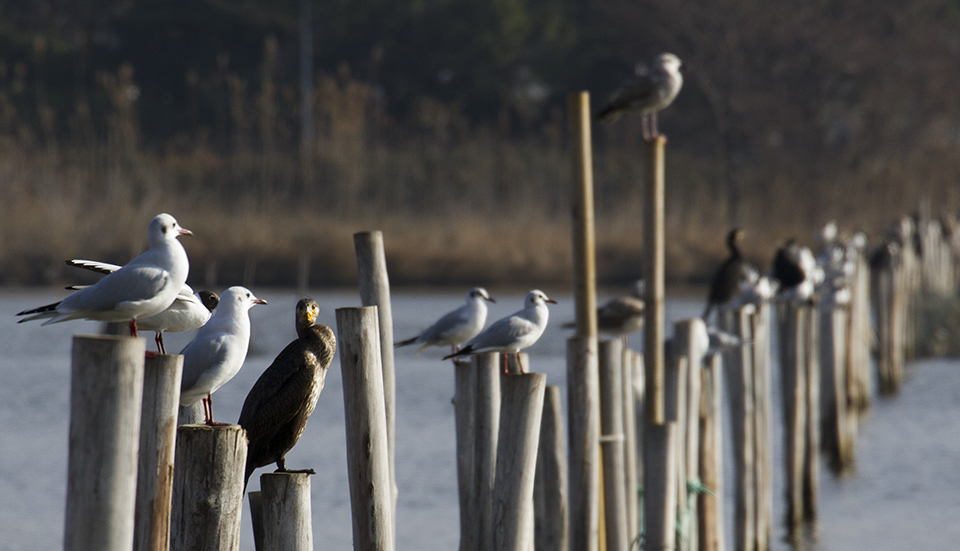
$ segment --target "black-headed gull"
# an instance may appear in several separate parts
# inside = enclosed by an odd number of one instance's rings
[[[488,312],[486,301],[496,302],[483,287],[475,287],[467,295],[465,304],[443,316],[431,326],[415,337],[395,343],[396,348],[413,344],[419,345],[415,353],[419,353],[429,346],[451,346],[454,353],[459,349],[459,345],[468,341],[479,334],[485,324]]]
[[[137,320],[160,313],[171,305],[186,281],[189,270],[189,262],[185,251],[177,238],[182,235],[193,235],[190,231],[181,227],[173,216],[163,213],[155,217],[149,225],[148,234],[149,249],[116,271],[108,275],[94,285],[77,290],[60,302],[21,312],[16,315],[25,317],[20,322],[48,318],[44,325],[75,319],[83,319],[114,322],[129,322],[132,336],[137,334]]]
[[[605,122],[612,122],[628,112],[638,112],[642,115],[641,128],[644,139],[648,141],[659,136],[656,117],[658,112],[671,104],[678,94],[683,84],[681,70],[685,67],[676,55],[669,53],[662,53],[654,60],[652,68],[648,68],[643,64],[638,64],[635,70],[634,78],[615,92],[606,105],[597,115],[598,119]]]
[[[184,284],[174,301],[167,309],[160,313],[139,320],[137,324],[139,329],[152,331],[156,333],[155,340],[160,353],[166,353],[162,336],[163,332],[181,332],[199,328],[208,320],[219,301],[219,296],[211,291],[201,290],[195,294],[190,285]],[[109,274],[119,270],[120,266],[104,262],[78,259],[67,260],[68,265],[83,268],[100,273]],[[80,289],[84,286],[72,286],[67,289]]]
[[[279,472],[306,472],[314,475],[313,469],[294,471],[285,468],[285,455],[299,440],[314,409],[324,385],[325,376],[336,349],[336,337],[328,326],[318,323],[319,305],[312,299],[306,298],[299,301],[296,308],[296,329],[298,338],[286,346],[258,379],[247,395],[237,423],[245,429],[249,441],[244,479],[246,484],[254,469],[276,462]]]
[[[597,308],[597,328],[599,332],[609,335],[619,337],[625,340],[628,335],[642,328],[644,320],[644,314],[645,304],[643,300],[644,286],[644,279],[634,281],[629,295],[624,295],[611,298]],[[576,328],[576,322],[568,322],[563,324],[563,328]]]
[[[533,290],[526,295],[523,309],[494,323],[465,344],[462,349],[443,358],[444,360],[455,357],[490,352],[499,352],[504,354],[504,371],[507,372],[506,354],[511,353],[516,355],[521,372],[525,372],[519,357],[519,351],[533,345],[541,336],[548,322],[549,312],[546,303],[556,303],[556,301],[547,297],[542,291]]]
[[[249,346],[250,328],[249,309],[256,304],[266,304],[265,300],[255,297],[251,291],[241,286],[234,286],[225,291],[215,312],[190,343],[186,345],[180,353],[184,356],[180,406],[190,406],[202,399],[204,403],[206,425],[214,425],[211,394],[236,375],[244,363]]]

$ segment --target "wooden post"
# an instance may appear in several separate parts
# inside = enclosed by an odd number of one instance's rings
[[[601,455],[603,463],[604,506],[607,549],[611,551],[629,551],[629,540],[627,526],[626,484],[624,460],[624,447],[622,369],[622,340],[616,339],[599,341],[599,375],[601,431]]]
[[[588,92],[569,93],[568,99],[574,178],[572,216],[575,307],[578,345],[568,344],[568,406],[591,408],[586,411],[570,410],[571,446],[598,446],[599,416],[597,397],[597,347],[595,243],[591,135],[591,118]],[[585,448],[577,453],[572,447],[570,457],[571,536],[572,548],[578,551],[594,551],[599,545],[599,515],[600,475],[599,454]],[[573,395],[582,395],[585,399],[573,401]],[[573,423],[588,423],[593,425],[587,426]]]
[[[846,362],[848,356],[847,329],[847,310],[841,306],[821,310],[822,344],[821,351],[823,416],[821,428],[823,446],[829,467],[838,474],[848,473],[853,466],[848,430],[847,416],[848,412],[847,380],[848,372]]]
[[[474,454],[474,490],[477,501],[475,517],[477,540],[477,549],[484,550],[493,548],[493,504],[496,479],[496,472],[501,402],[500,375],[502,371],[501,355],[496,352],[473,356],[477,382],[475,423],[474,428],[475,439]]]
[[[169,543],[171,507],[175,453],[176,432],[183,360],[182,355],[161,355],[145,360],[140,432],[135,523],[134,549],[138,551],[168,551]]]
[[[805,336],[806,326],[803,322],[803,312],[801,307],[787,302],[781,302],[778,309],[782,400],[784,428],[785,494],[787,500],[786,519],[787,538],[792,541],[798,541],[801,534],[804,506],[803,492],[804,482],[804,464],[806,441],[806,390],[805,349],[803,345],[807,340]]]
[[[806,388],[805,392],[806,402],[806,441],[804,459],[804,485],[803,489],[804,503],[803,518],[811,522],[816,520],[819,488],[820,456],[820,380],[819,325],[814,306],[804,306],[802,322],[806,325],[805,340],[801,342],[806,349],[804,363]]]
[[[458,489],[460,513],[460,551],[478,551],[478,534],[474,531],[477,525],[474,521],[477,514],[477,497],[474,488],[475,431],[477,379],[476,357],[471,357],[471,361],[455,362],[455,388],[454,405],[456,424],[457,467],[458,477]]]
[[[213,427],[205,425],[185,425],[178,428],[177,436],[171,528],[171,551],[235,551],[239,550],[240,526],[244,484],[243,475],[247,452],[247,438],[239,424]]]
[[[354,239],[357,261],[361,302],[363,306],[376,306],[378,310],[379,337],[386,419],[388,454],[388,466],[392,501],[391,508],[391,526],[395,525],[395,512],[398,489],[396,484],[395,469],[395,394],[394,345],[392,313],[389,282],[382,233],[379,231],[356,233]]]
[[[637,436],[637,405],[633,388],[634,372],[634,352],[628,348],[624,348],[622,352],[622,379],[621,383],[622,393],[624,448],[627,536],[631,546],[640,535],[639,501],[639,470]]]
[[[755,420],[753,356],[751,347],[743,346],[725,353],[726,373],[729,389],[736,489],[735,494],[735,510],[734,539],[736,551],[754,551],[757,546],[757,486],[755,462],[756,458]],[[725,312],[720,318],[724,329],[735,334],[748,343],[751,339],[749,313],[742,309]]]
[[[665,247],[664,222],[664,151],[666,139],[660,136],[648,142],[647,155],[649,174],[647,183],[644,187],[643,208],[644,275],[646,283],[644,334],[644,350],[646,406],[647,424],[659,424],[664,422],[664,347],[664,269]]]
[[[101,336],[74,336],[72,350],[69,441],[64,543],[65,551],[107,551],[131,549],[134,539],[134,507],[135,502],[145,343],[143,338]]]
[[[600,427],[597,340],[592,337],[571,337],[567,343],[568,422],[570,459],[569,463],[571,547],[572,551],[597,551],[599,544],[599,492],[600,480],[599,433]]]
[[[668,363],[664,381],[665,411],[665,422],[661,424],[646,423],[644,433],[644,503],[643,512],[646,538],[644,551],[672,551],[676,548],[676,519],[680,461],[677,456],[680,448],[678,439],[679,397],[679,379],[681,366],[686,360],[682,358]]]
[[[336,313],[344,399],[348,472],[352,509],[354,549],[368,551],[390,551],[394,549],[393,501],[388,460],[387,427],[384,399],[383,375],[380,366],[381,356],[376,307],[336,309]]]
[[[701,444],[699,448],[699,475],[702,483],[713,494],[700,496],[697,509],[698,527],[698,551],[725,551],[724,512],[723,464],[722,411],[722,376],[723,366],[720,354],[713,354],[708,357],[706,367],[701,370],[700,431]]]
[[[178,406],[178,411],[177,426],[196,424],[200,424],[204,422],[203,404],[201,400],[190,406]]]
[[[765,551],[770,548],[773,502],[773,468],[771,434],[772,405],[771,356],[771,341],[770,304],[765,302],[757,306],[755,314],[752,318],[751,333],[753,337],[754,401],[754,417],[756,421],[754,432],[755,449],[754,458],[755,463],[756,507],[756,534],[758,551]]]
[[[310,475],[305,473],[263,473],[260,478],[262,502],[263,544],[262,551],[313,551],[313,543],[310,489]]]
[[[529,373],[521,375],[505,376],[500,380],[502,400],[496,466],[496,485],[494,493],[493,522],[493,549],[499,551],[527,551],[533,540],[533,493],[546,375],[542,373]]]
[[[539,442],[534,490],[535,524],[535,551],[569,551],[569,507],[567,485],[567,466],[566,443],[563,433],[562,409],[559,386],[547,385],[545,392]]]
[[[251,522],[254,539],[254,545],[255,551],[264,551],[263,536],[263,519],[261,491],[251,491],[247,494],[251,512]]]
[[[701,318],[675,321],[674,340],[679,354],[686,358],[688,367],[685,387],[682,391],[685,395],[682,402],[685,408],[683,415],[685,425],[682,429],[684,450],[682,468],[683,480],[681,497],[685,501],[680,504],[682,510],[688,510],[688,514],[683,517],[688,519],[698,510],[697,503],[701,496],[695,494],[687,497],[686,482],[699,479],[699,451],[700,437],[699,433],[701,394],[701,380],[702,360],[707,351],[706,325]],[[694,521],[683,527],[688,546],[692,549],[697,547],[697,523]]]

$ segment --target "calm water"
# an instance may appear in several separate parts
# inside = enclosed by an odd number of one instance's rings
[[[911,365],[903,392],[896,399],[876,400],[870,418],[863,424],[858,446],[858,473],[840,482],[823,470],[818,550],[952,549],[960,539],[960,415],[960,364],[948,361],[927,361]],[[72,334],[96,333],[100,326],[91,322],[70,322],[40,328],[39,323],[14,324],[13,312],[61,299],[64,292],[0,290],[0,311],[9,314],[0,331],[0,498],[0,550],[48,550],[62,547],[68,422],[69,359]],[[458,527],[452,370],[436,349],[415,357],[410,349],[397,349],[397,481],[399,488],[397,531],[398,549],[455,549],[458,544]],[[352,549],[352,536],[346,468],[339,359],[335,359],[315,412],[300,443],[286,457],[289,468],[313,467],[319,473],[311,479],[314,538],[316,549]],[[296,293],[254,290],[271,304],[252,309],[253,334],[250,353],[242,371],[215,394],[215,419],[234,423],[247,391],[276,355],[295,335],[293,322]],[[393,309],[396,338],[410,337],[462,302],[466,289],[457,293],[394,292]],[[547,287],[546,292],[561,303],[551,309],[551,323],[542,339],[529,350],[534,369],[548,374],[548,384],[564,385],[565,332],[559,322],[573,319],[573,303],[569,296]],[[334,308],[360,305],[355,291],[323,291],[312,293],[322,306],[321,321],[335,328]],[[519,309],[524,292],[502,293],[489,289],[499,302],[491,306],[490,321]],[[676,300],[668,303],[667,321],[699,314],[700,301]],[[193,337],[186,333],[166,336],[168,350],[177,351]],[[242,550],[253,550],[248,514],[242,529]],[[775,486],[775,518],[782,518],[781,486]],[[779,457],[775,457],[777,478],[781,476]],[[773,442],[775,455],[781,450],[779,439]],[[777,540],[774,549],[790,548]],[[259,488],[254,476],[250,489]]]

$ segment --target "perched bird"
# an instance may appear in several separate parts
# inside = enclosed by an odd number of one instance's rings
[[[744,231],[736,228],[729,231],[726,239],[729,255],[718,268],[714,276],[709,293],[706,307],[701,317],[706,321],[713,308],[727,303],[736,295],[740,288],[739,284],[744,276],[744,267],[745,263],[737,246],[737,242],[743,239]]]
[[[653,61],[653,67],[649,69],[643,64],[638,64],[635,70],[635,76],[630,82],[624,85],[613,94],[605,107],[598,113],[597,118],[605,122],[612,122],[628,112],[638,112],[642,115],[641,128],[644,139],[649,141],[660,135],[657,129],[657,112],[669,106],[679,93],[683,83],[681,70],[685,67],[678,57],[670,53],[662,53]]]
[[[556,304],[555,300],[548,298],[542,291],[534,290],[525,295],[524,308],[511,315],[497,321],[466,343],[462,349],[444,357],[444,359],[487,352],[499,352],[504,354],[504,372],[507,373],[507,353],[515,353],[521,372],[525,372],[519,357],[519,351],[533,345],[541,336],[548,322],[549,312],[546,303]]]
[[[184,356],[180,401],[180,406],[190,406],[202,399],[204,404],[206,425],[214,425],[212,410],[212,393],[236,375],[243,365],[249,346],[250,330],[249,309],[256,304],[268,304],[265,300],[255,297],[252,292],[242,286],[234,286],[225,291],[215,312],[190,343],[186,345],[180,353]]]
[[[612,298],[597,308],[597,327],[599,331],[608,335],[624,338],[628,335],[642,328],[644,320],[644,308],[645,304],[643,300],[644,282],[641,278],[633,283],[630,295],[624,295]],[[563,328],[576,328],[576,322],[568,322],[563,324]]]
[[[454,353],[459,349],[459,345],[475,337],[482,329],[486,321],[488,311],[486,301],[496,302],[483,287],[477,287],[468,292],[464,305],[444,315],[436,322],[417,336],[403,341],[397,342],[394,346],[399,347],[415,344],[419,345],[415,353],[419,353],[429,346],[451,346]]]
[[[83,319],[114,322],[129,322],[131,335],[137,335],[137,320],[160,313],[172,304],[186,281],[189,270],[189,262],[185,251],[177,238],[182,235],[193,235],[190,231],[180,227],[175,218],[166,213],[155,216],[148,228],[149,249],[128,263],[93,285],[77,290],[60,302],[21,312],[17,316],[28,316],[19,322],[48,318],[44,325],[75,319]]]
[[[211,291],[202,290],[195,294],[190,285],[184,284],[174,301],[167,309],[160,313],[139,320],[138,329],[156,332],[155,340],[160,353],[166,353],[162,336],[163,332],[181,332],[199,328],[208,320],[219,301],[219,296]],[[75,259],[66,261],[68,265],[83,268],[100,273],[109,274],[118,270],[120,266],[104,262]],[[72,286],[67,289],[81,289],[85,286]]]
[[[752,266],[744,263],[743,276],[739,283],[739,294],[727,303],[727,307],[738,308],[751,304],[756,306],[763,302],[771,301],[776,295],[779,289],[779,281],[769,275],[760,276],[757,270]]]
[[[328,326],[318,323],[319,305],[311,298],[300,299],[296,307],[296,329],[298,338],[286,346],[258,379],[245,399],[238,422],[245,430],[249,442],[244,479],[245,485],[255,469],[276,462],[279,472],[307,472],[314,475],[313,469],[295,471],[287,470],[284,457],[299,440],[314,409],[324,385],[325,376],[336,349],[336,337]]]
[[[773,277],[780,282],[781,290],[789,289],[798,285],[803,282],[806,276],[800,263],[800,246],[792,239],[788,239],[776,252],[773,263]]]

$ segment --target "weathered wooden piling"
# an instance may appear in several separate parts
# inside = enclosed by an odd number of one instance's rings
[[[567,450],[564,436],[560,390],[558,386],[548,385],[545,391],[538,449],[534,493],[535,528],[534,543],[534,551],[569,551],[569,507],[567,481]]]
[[[170,524],[177,422],[183,359],[182,355],[160,355],[145,360],[141,416],[135,521],[134,549],[138,551],[166,551],[169,547]]]
[[[701,380],[702,360],[707,351],[708,344],[706,326],[703,320],[698,318],[675,321],[674,328],[674,341],[676,348],[675,352],[686,358],[687,371],[680,405],[684,408],[681,417],[684,426],[680,428],[683,438],[681,444],[683,448],[681,471],[683,482],[679,498],[684,501],[679,503],[684,519],[682,528],[687,545],[691,548],[697,548],[697,522],[691,520],[698,508],[697,503],[701,497],[696,493],[687,493],[687,482],[699,480],[699,447],[701,438],[699,433],[701,396]]]
[[[629,547],[629,539],[627,525],[626,481],[624,459],[623,399],[622,378],[622,341],[618,339],[598,341],[601,433],[600,440],[603,469],[604,518],[607,551],[627,551]]]
[[[264,547],[263,542],[263,523],[262,500],[260,491],[251,491],[247,493],[251,514],[251,522],[254,539],[254,545],[255,551],[263,551]]]
[[[354,549],[368,551],[390,551],[394,548],[393,501],[388,460],[387,427],[384,399],[384,380],[380,365],[381,356],[376,307],[342,308],[336,310],[338,337],[344,395],[348,471],[352,511]]]
[[[597,341],[595,337],[572,337],[567,342],[567,384],[569,448],[570,452],[569,462],[571,550],[576,551],[597,551],[599,543],[599,512],[600,472],[599,435],[600,431]]]
[[[848,350],[848,310],[843,306],[825,308],[820,311],[821,335],[820,365],[822,369],[821,405],[822,409],[821,421],[822,446],[827,459],[827,464],[835,472],[839,474],[849,473],[853,466],[852,437],[849,430],[848,415],[856,415],[856,411],[849,411],[848,390],[848,377],[850,373],[847,368]]]
[[[398,489],[396,484],[395,469],[395,402],[396,386],[394,364],[394,350],[393,327],[389,280],[384,249],[383,234],[379,231],[357,233],[353,236],[357,260],[361,302],[363,306],[376,306],[378,310],[379,337],[386,420],[388,452],[388,465],[392,498],[391,515],[395,515],[395,511]]]
[[[753,349],[754,393],[754,437],[755,443],[754,454],[756,493],[756,534],[758,551],[765,551],[769,548],[772,527],[773,495],[772,424],[773,408],[771,372],[771,308],[769,303],[764,302],[756,306],[755,314],[750,317],[751,326],[752,344],[747,344]]]
[[[757,551],[757,503],[758,491],[756,471],[756,441],[754,355],[751,346],[742,346],[725,352],[724,359],[729,398],[734,456],[735,499],[734,546],[737,551]],[[752,340],[751,313],[743,309],[725,311],[719,316],[723,329],[736,335],[749,344]]]
[[[621,382],[623,415],[624,455],[627,536],[631,546],[640,535],[639,495],[639,473],[637,419],[638,407],[643,406],[637,402],[634,392],[633,383],[635,375],[635,352],[625,347],[622,351],[622,378]]]
[[[567,358],[568,409],[571,453],[569,459],[571,546],[575,551],[595,551],[599,544],[599,519],[600,471],[598,442],[599,428],[599,408],[598,401],[595,243],[591,135],[591,117],[588,92],[578,92],[567,95],[573,163],[572,218],[576,336],[568,341]]]
[[[203,405],[202,400],[189,406],[178,406],[178,411],[177,426],[203,423],[205,419],[203,409]]]
[[[260,551],[313,551],[313,540],[310,489],[310,475],[305,473],[263,473],[260,478],[263,537],[263,546]]]
[[[455,386],[454,405],[455,415],[459,506],[460,510],[460,551],[476,550],[478,534],[474,533],[477,524],[474,520],[476,516],[477,496],[474,490],[475,433],[477,380],[476,357],[471,357],[470,361],[455,362]]]
[[[806,370],[806,416],[806,452],[804,459],[803,491],[804,495],[804,519],[811,522],[816,521],[818,504],[820,471],[820,395],[821,383],[819,359],[820,355],[819,326],[815,308],[811,306],[804,308],[803,322],[807,325],[803,345],[806,349],[805,362],[802,367]]]
[[[134,541],[134,516],[144,363],[145,341],[138,338],[103,336],[74,336],[72,349],[69,444],[64,541],[65,551],[107,551],[131,549]]]
[[[678,436],[680,408],[680,382],[681,368],[685,371],[686,358],[678,358],[674,361],[668,362],[664,380],[665,416],[664,422],[660,424],[645,423],[643,448],[644,458],[644,504],[643,511],[645,534],[644,551],[671,551],[676,549],[679,470],[681,464],[679,458],[680,445]]]
[[[664,151],[666,139],[660,135],[647,144],[647,165],[650,172],[644,187],[643,200],[643,226],[645,295],[644,344],[644,353],[646,401],[646,419],[648,424],[658,424],[664,422],[664,348],[664,311],[665,289],[664,285],[665,263],[665,232],[664,225],[665,183]]]
[[[502,371],[502,356],[497,353],[488,353],[475,356],[473,364],[476,371],[476,391],[474,437],[474,490],[477,502],[474,517],[476,528],[470,531],[477,534],[476,544],[473,548],[483,550],[492,548],[494,494],[496,481],[496,468],[501,411],[501,392],[500,379]]]
[[[501,377],[501,409],[496,466],[496,484],[494,492],[493,521],[493,549],[499,551],[528,551],[534,540],[534,520],[533,493],[546,375],[540,372]]]
[[[247,450],[247,437],[239,425],[212,426],[202,425],[183,425],[177,429],[177,438],[171,525],[171,551],[235,551],[239,550],[240,528],[244,480],[243,476]]]
[[[700,496],[697,507],[698,529],[698,551],[725,551],[723,466],[722,395],[722,376],[723,366],[720,354],[714,353],[707,358],[705,367],[701,371],[701,394],[699,416],[700,429],[699,466],[699,477],[702,484],[712,493]]]

